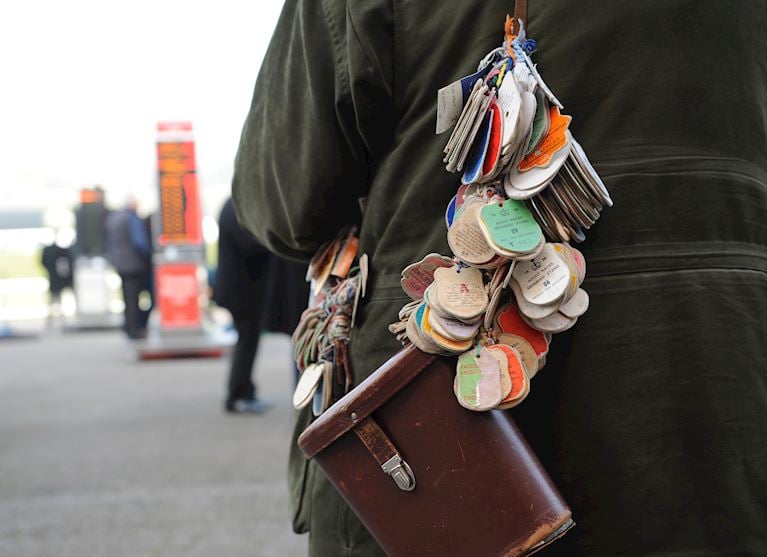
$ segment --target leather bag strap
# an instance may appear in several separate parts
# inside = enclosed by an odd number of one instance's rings
[[[384,472],[391,476],[397,487],[404,491],[412,491],[415,487],[415,477],[413,471],[404,460],[391,440],[372,417],[368,416],[357,425],[353,430],[355,434],[379,464]]]

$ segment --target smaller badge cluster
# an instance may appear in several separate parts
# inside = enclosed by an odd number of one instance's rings
[[[353,376],[348,355],[349,332],[353,325],[360,299],[364,297],[368,272],[367,256],[363,254],[359,259],[358,265],[353,267],[360,246],[355,227],[345,227],[334,240],[321,248],[310,263],[306,279],[311,282],[311,296],[308,309],[304,311],[292,338],[294,349],[294,358],[301,374],[293,396],[293,405],[297,410],[313,403],[313,413],[319,416],[353,387]]]

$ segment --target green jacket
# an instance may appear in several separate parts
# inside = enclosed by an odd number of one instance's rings
[[[754,1],[611,1],[530,1],[528,31],[540,47],[535,59],[542,74],[574,120],[571,129],[607,183],[614,200],[581,247],[587,259],[591,309],[570,332],[555,336],[547,366],[534,380],[532,395],[512,414],[572,507],[577,528],[541,555],[757,556],[767,552],[767,199],[767,5]],[[434,136],[437,89],[475,70],[479,59],[502,40],[504,18],[514,3],[494,1],[288,0],[261,68],[237,158],[233,192],[239,220],[268,247],[281,255],[305,260],[344,224],[358,219],[357,198],[369,196],[361,232],[362,251],[369,254],[373,273],[370,292],[351,340],[352,364],[359,379],[370,373],[399,348],[386,329],[406,299],[399,287],[400,269],[430,252],[448,253],[443,213],[460,180],[444,170],[440,155],[448,135]],[[290,467],[297,529],[310,528],[313,555],[373,555],[379,552],[318,472],[295,452]]]

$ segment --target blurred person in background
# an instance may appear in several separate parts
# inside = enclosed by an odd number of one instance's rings
[[[266,305],[266,275],[265,270],[269,257],[265,248],[239,226],[230,200],[226,201],[219,216],[218,268],[215,274],[214,289],[214,299],[216,303],[230,312],[238,335],[237,343],[232,350],[226,396],[224,407],[227,412],[242,413],[262,413],[273,406],[270,402],[258,399],[256,387],[252,379],[253,366],[259,343]]]
[[[230,310],[239,338],[232,352],[225,409],[230,412],[260,413],[271,407],[271,403],[257,398],[257,390],[252,378],[253,368],[261,334],[265,331],[291,334],[308,302],[308,285],[305,280],[307,266],[273,256],[251,235],[240,227],[230,198],[225,204],[219,217],[218,266],[213,283],[214,299],[218,305]]]
[[[60,307],[62,290],[66,288],[73,288],[73,260],[71,248],[64,246],[58,233],[53,242],[43,248],[41,256],[41,263],[48,275],[49,285],[49,301],[50,307],[49,318],[60,316],[61,311]]]
[[[122,281],[122,290],[125,304],[124,317],[124,329],[129,338],[136,339],[146,337],[146,313],[139,308],[139,294],[145,289],[149,279],[151,250],[146,225],[137,213],[137,201],[131,197],[127,201],[123,209],[109,213],[105,222],[105,237],[107,257],[118,273]]]

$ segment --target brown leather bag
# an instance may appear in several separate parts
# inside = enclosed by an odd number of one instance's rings
[[[458,405],[453,394],[455,359],[428,355],[411,346],[401,351],[315,421],[297,441],[307,457],[314,459],[388,555],[421,557],[455,555],[478,557],[519,556],[532,554],[564,534],[574,525],[569,509],[506,411],[474,413]]]

